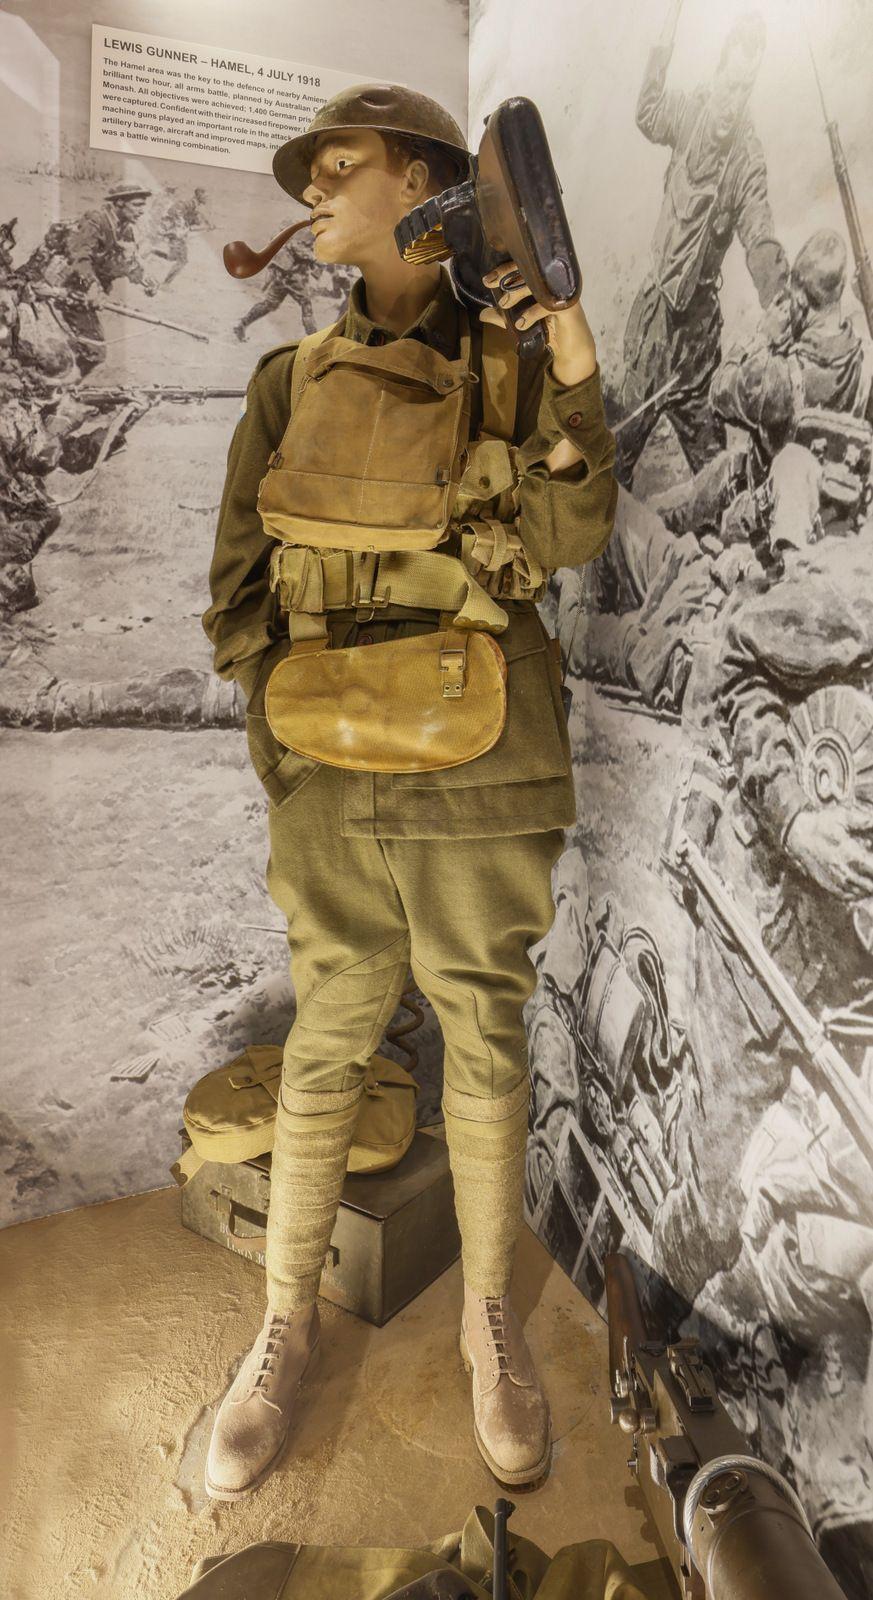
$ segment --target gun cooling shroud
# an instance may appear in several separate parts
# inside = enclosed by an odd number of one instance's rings
[[[842,1600],[842,1592],[818,1553],[800,1499],[779,1472],[749,1453],[749,1444],[727,1415],[698,1339],[663,1340],[646,1326],[629,1259],[612,1253],[605,1258],[612,1419],[632,1441],[628,1465],[636,1478],[683,1600],[817,1600]]]

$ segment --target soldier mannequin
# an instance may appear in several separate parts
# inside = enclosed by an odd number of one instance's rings
[[[289,1432],[297,1389],[318,1356],[318,1281],[338,1208],[365,1067],[397,1005],[409,965],[436,1012],[445,1042],[444,1112],[461,1236],[465,1290],[460,1348],[473,1377],[474,1433],[483,1457],[501,1481],[525,1484],[544,1475],[550,1456],[549,1408],[508,1294],[515,1241],[521,1221],[530,1078],[522,1010],[537,976],[526,953],[552,923],[551,871],[576,812],[569,741],[560,706],[557,662],[532,601],[503,600],[510,622],[499,638],[508,664],[506,727],[492,750],[447,772],[357,773],[304,758],[278,744],[264,716],[265,681],[289,649],[288,626],[266,577],[272,547],[254,507],[260,481],[288,426],[294,345],[271,353],[257,368],[233,443],[210,579],[213,603],[204,618],[220,675],[237,678],[247,695],[251,758],[270,798],[268,890],[286,915],[298,1012],[287,1042],[277,1117],[266,1253],[268,1305],[263,1328],[217,1415],[205,1473],[210,1496],[233,1500],[249,1492],[274,1468]],[[470,368],[481,367],[482,328],[462,308],[440,264],[407,265],[397,253],[393,228],[415,205],[468,174],[469,157],[458,125],[431,99],[397,86],[369,85],[347,91],[321,109],[307,133],[282,148],[274,170],[285,188],[312,211],[317,260],[358,269],[344,323],[345,338],[375,345],[414,338],[453,359],[465,328],[471,336]],[[544,319],[549,348],[519,376],[517,431],[523,543],[545,567],[579,563],[596,555],[609,537],[614,510],[613,441],[605,426],[593,338],[580,304],[554,315],[534,305],[525,320]],[[365,645],[434,631],[440,621],[428,606],[341,607],[328,613],[331,646]],[[524,285],[504,293],[507,306],[529,293]],[[503,324],[495,307],[481,319]]]

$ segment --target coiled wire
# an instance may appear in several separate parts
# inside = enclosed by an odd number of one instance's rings
[[[686,1492],[683,1511],[683,1533],[685,1544],[694,1557],[692,1538],[694,1520],[702,1495],[711,1482],[723,1473],[729,1471],[740,1471],[751,1475],[756,1473],[768,1479],[777,1489],[793,1509],[811,1540],[815,1538],[802,1503],[795,1491],[782,1475],[767,1463],[755,1457],[739,1455],[725,1455],[706,1462],[693,1478]]]

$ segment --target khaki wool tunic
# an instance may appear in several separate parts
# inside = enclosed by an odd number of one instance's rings
[[[341,830],[344,837],[399,838],[466,838],[538,832],[572,825],[576,812],[569,739],[560,696],[560,670],[557,656],[533,602],[500,600],[510,624],[497,638],[507,661],[507,718],[499,740],[486,754],[453,768],[421,773],[369,773],[333,769],[341,786]],[[246,406],[232,439],[210,575],[211,603],[202,623],[213,645],[215,670],[222,678],[236,678],[248,698],[248,734],[253,763],[272,803],[279,804],[320,764],[286,749],[272,736],[263,713],[263,691],[272,669],[290,649],[287,619],[268,583],[269,557],[276,541],[266,534],[256,508],[259,484],[289,422],[292,367],[299,344],[277,347],[260,360],[248,387]],[[614,441],[605,421],[598,370],[578,385],[561,387],[551,375],[551,350],[520,364],[514,441],[521,473],[519,533],[528,552],[545,567],[579,566],[601,554],[611,533],[618,491],[613,477]],[[436,612],[390,605],[359,622],[353,609],[328,613],[331,647],[345,647],[434,630],[439,625]],[[460,307],[444,268],[438,291],[416,323],[401,336],[422,339],[451,360],[460,354]],[[366,315],[364,280],[353,285],[341,333],[362,343],[383,344],[397,335],[374,324]],[[582,461],[561,476],[550,476],[543,461],[562,437],[582,452]],[[481,374],[482,325],[473,311],[471,364]],[[475,439],[481,425],[480,384],[474,386],[470,439]],[[496,502],[483,501],[464,515],[493,515]]]

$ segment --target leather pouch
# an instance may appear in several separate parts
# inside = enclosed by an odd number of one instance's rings
[[[289,749],[329,765],[361,771],[423,772],[456,766],[482,755],[497,742],[506,720],[506,662],[498,643],[485,631],[441,630],[364,647],[324,648],[289,655],[274,668],[265,690],[265,713],[274,737]]]

